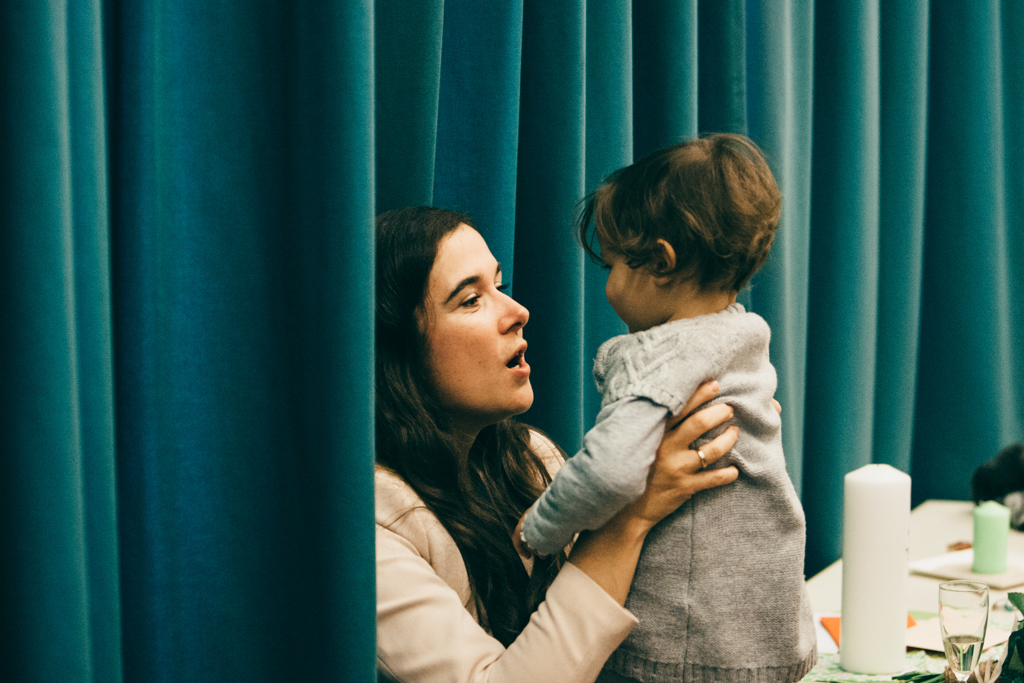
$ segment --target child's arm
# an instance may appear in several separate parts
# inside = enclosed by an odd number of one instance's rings
[[[665,431],[665,424],[671,413],[669,409],[647,399],[628,397],[604,407],[598,416],[596,425],[585,435],[583,448],[563,465],[548,488],[527,512],[522,522],[522,538],[531,551],[541,555],[553,554],[566,547],[575,534],[585,529],[598,529],[624,507],[642,494],[645,488],[648,474]]]

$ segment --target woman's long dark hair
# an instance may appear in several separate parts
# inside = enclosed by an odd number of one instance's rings
[[[465,562],[481,622],[507,647],[522,631],[560,567],[565,555],[536,559],[532,575],[528,575],[510,539],[518,520],[551,480],[545,468],[531,448],[529,429],[511,418],[482,429],[472,447],[464,469],[457,456],[447,412],[439,402],[424,361],[424,341],[416,312],[424,301],[429,277],[441,240],[461,224],[476,228],[468,217],[455,212],[427,207],[413,207],[382,213],[376,221],[376,461],[394,471],[414,489],[455,540]]]

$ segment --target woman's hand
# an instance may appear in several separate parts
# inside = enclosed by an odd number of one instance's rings
[[[700,386],[679,414],[670,421],[650,472],[645,492],[597,531],[581,533],[569,558],[572,563],[585,572],[621,604],[625,603],[643,542],[652,527],[699,491],[732,482],[739,476],[736,467],[705,471],[698,452],[689,448],[689,444],[711,429],[720,425],[732,417],[733,409],[723,403],[703,409],[679,422],[688,413],[717,395],[719,387],[716,381]],[[732,448],[738,437],[738,428],[734,425],[700,449],[708,466],[716,461]]]

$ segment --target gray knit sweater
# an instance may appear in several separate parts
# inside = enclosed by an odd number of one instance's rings
[[[639,333],[612,338],[599,348],[593,375],[604,397],[597,424],[584,440],[585,447],[564,466],[524,520],[523,537],[530,547],[546,552],[584,528],[596,528],[639,495],[668,415],[679,411],[701,382],[718,379],[721,389],[715,401],[731,404],[735,418],[694,443],[697,448],[735,422],[741,429],[735,448],[712,467],[738,466],[741,475],[735,483],[699,493],[653,529],[646,540],[626,606],[641,622],[605,665],[619,674],[648,683],[688,682],[709,683],[790,683],[803,677],[817,661],[816,635],[803,575],[805,524],[802,508],[785,468],[778,415],[771,402],[776,386],[776,373],[768,358],[769,328],[763,319],[735,303],[720,313],[667,323]],[[614,448],[603,447],[602,435],[616,434]],[[623,431],[637,436],[632,448],[624,442]]]

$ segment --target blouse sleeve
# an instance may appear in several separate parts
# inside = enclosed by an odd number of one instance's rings
[[[391,530],[378,525],[376,533],[377,570],[377,663],[382,679],[412,683],[462,683],[528,681],[539,683],[593,683],[606,660],[637,623],[636,619],[579,569],[569,563],[565,564],[525,629],[508,649],[484,631],[464,605],[457,592],[442,580],[412,542]]]

